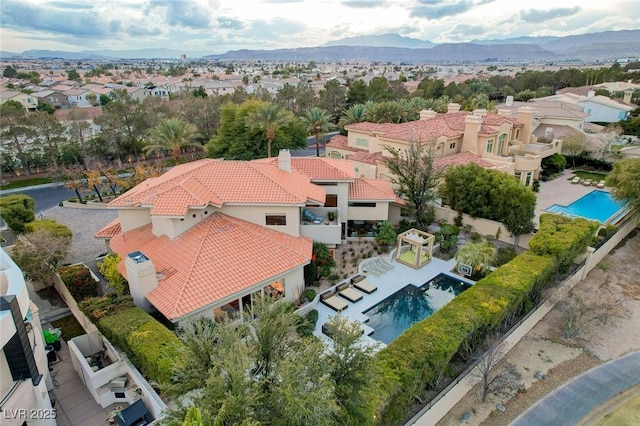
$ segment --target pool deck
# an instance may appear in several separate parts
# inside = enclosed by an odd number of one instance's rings
[[[321,326],[331,318],[340,315],[353,322],[359,322],[364,330],[364,334],[362,338],[362,345],[376,345],[380,349],[387,345],[368,336],[375,330],[366,325],[367,316],[363,313],[402,288],[411,283],[420,286],[441,273],[445,273],[473,285],[473,282],[458,276],[451,272],[456,263],[454,259],[447,261],[434,258],[427,264],[418,270],[386,258],[395,267],[381,275],[365,274],[368,281],[379,288],[371,294],[364,293],[363,299],[354,303],[348,301],[348,308],[339,313],[320,302],[315,305],[319,315],[314,334],[331,346],[332,340],[321,332]],[[359,265],[360,272],[366,267],[366,263],[371,260],[365,260]],[[349,281],[345,280],[340,283]]]
[[[540,183],[540,189],[537,195],[535,222],[539,224],[539,218],[542,213],[545,213],[548,208],[554,204],[566,206],[577,200],[587,194],[599,188],[592,186],[587,187],[580,184],[572,184],[569,178],[573,174],[572,170],[564,170],[560,176],[550,181]],[[606,187],[598,190],[609,191]]]

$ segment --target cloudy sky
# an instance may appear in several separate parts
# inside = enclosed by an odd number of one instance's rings
[[[611,30],[640,29],[640,9],[636,0],[544,0],[530,1],[508,0],[145,0],[1,0],[0,5],[0,50],[18,52],[30,49],[58,49],[63,50],[163,48],[218,53],[241,48],[258,49],[315,46],[340,38],[361,35],[395,33],[438,43],[468,41],[475,39],[498,39],[528,35],[554,35],[559,36]]]

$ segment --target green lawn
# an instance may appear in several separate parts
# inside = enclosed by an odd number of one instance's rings
[[[47,177],[36,177],[38,178],[33,178],[21,180],[9,183],[0,187],[0,189],[5,190],[17,188],[21,188],[36,185],[44,184],[53,182],[53,180]]]
[[[579,170],[575,170],[574,172],[573,170],[573,174],[569,179],[569,180],[573,179],[574,176],[578,176],[582,179],[590,179],[597,182],[605,179],[607,174],[605,173],[594,172],[588,171]]]
[[[86,332],[78,322],[74,316],[70,314],[70,316],[61,319],[51,323],[52,327],[59,328],[62,330],[62,337],[65,341],[69,341],[71,339],[80,335],[86,334]]]

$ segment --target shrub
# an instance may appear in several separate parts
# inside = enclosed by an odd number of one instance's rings
[[[57,269],[63,282],[73,297],[78,302],[90,297],[95,297],[98,295],[96,282],[92,276],[88,268],[83,265],[75,265],[71,266],[64,266]]]
[[[496,267],[502,266],[510,261],[516,257],[516,252],[513,246],[506,247],[499,247],[497,251],[496,258]]]
[[[38,220],[25,224],[25,231],[29,233],[36,232],[40,230],[47,231],[53,235],[56,236],[72,238],[72,233],[71,229],[64,225],[59,223],[52,219],[41,219],[43,220]]]
[[[314,289],[308,288],[306,289],[305,289],[303,293],[303,297],[310,301],[314,299],[316,295],[316,291]]]
[[[0,197],[0,213],[7,225],[13,232],[20,233],[25,232],[25,226],[26,224],[35,220],[35,201],[33,198],[23,194],[16,194],[14,195]]]
[[[130,296],[109,295],[101,298],[89,299],[79,304],[80,308],[95,324],[103,335],[116,346],[123,350],[147,378],[161,384],[166,382],[170,379],[174,361],[179,355],[179,348],[182,344],[174,334],[148,314],[134,305]]]
[[[128,283],[120,273],[117,268],[117,266],[121,260],[119,255],[113,253],[106,256],[101,263],[98,264],[98,268],[100,272],[108,282],[111,287],[115,289],[118,294],[126,294],[128,291]]]
[[[312,335],[314,330],[315,330],[316,324],[318,320],[318,311],[315,309],[310,311],[307,315],[300,317],[297,328],[298,334],[302,337],[307,337]]]

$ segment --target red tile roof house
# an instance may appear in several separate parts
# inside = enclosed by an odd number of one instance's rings
[[[331,158],[350,159],[354,164],[356,173],[361,177],[389,180],[390,173],[383,163],[383,158],[391,155],[383,147],[388,146],[401,150],[406,148],[410,142],[433,143],[436,157],[435,162],[436,167],[467,164],[473,162],[488,168],[496,169],[517,177],[526,185],[530,185],[539,176],[542,159],[561,151],[562,143],[558,139],[550,143],[538,143],[536,137],[532,135],[533,109],[528,107],[519,108],[517,117],[511,117],[510,110],[499,110],[497,114],[481,110],[470,112],[461,112],[459,104],[449,103],[449,113],[439,114],[431,110],[421,111],[419,120],[400,124],[363,122],[345,126],[348,136],[336,136],[327,144],[326,155]]]
[[[304,286],[303,267],[311,261],[313,239],[333,245],[339,244],[348,232],[350,224],[361,229],[366,220],[376,225],[382,220],[399,221],[401,200],[397,199],[389,183],[356,178],[350,162],[323,158],[291,158],[289,151],[282,151],[277,159],[265,159],[248,162],[206,159],[174,167],[160,177],[148,179],[111,202],[109,207],[118,210],[118,217],[95,235],[108,241],[111,250],[121,256],[120,272],[127,278],[132,296],[139,306],[149,311],[156,309],[172,322],[179,322],[194,316],[216,317],[249,309],[255,296],[265,293],[280,295],[289,300],[296,300]],[[331,221],[329,212],[336,214]]]

